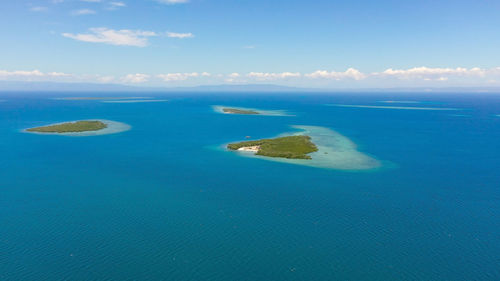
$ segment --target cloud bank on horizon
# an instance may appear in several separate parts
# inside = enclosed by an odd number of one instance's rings
[[[4,42],[0,47],[0,81],[38,81],[112,83],[152,86],[187,86],[228,83],[232,84],[261,83],[306,87],[337,87],[500,86],[500,64],[496,59],[500,41],[494,26],[500,26],[500,2],[478,2],[470,0],[444,0],[430,6],[423,3],[406,4],[387,0],[352,3],[340,0],[296,1],[289,2],[257,0],[235,4],[232,0],[209,1],[195,0],[158,0],[136,1],[101,0],[42,0],[35,2],[22,0],[0,3],[0,24],[7,25],[18,22],[13,28],[3,30],[1,34]]]
[[[500,67],[488,69],[474,68],[438,68],[416,67],[409,69],[394,69],[390,68],[381,72],[364,73],[354,68],[350,68],[343,72],[320,70],[309,73],[292,72],[272,73],[261,72],[218,74],[205,72],[169,73],[154,74],[134,73],[116,77],[108,75],[80,74],[57,72],[42,72],[38,70],[24,71],[14,71],[0,70],[0,81],[35,81],[58,82],[88,82],[95,83],[140,84],[162,86],[178,86],[189,80],[191,85],[199,85],[227,83],[231,84],[264,83],[271,83],[294,86],[299,85],[335,85],[340,82],[348,82],[359,87],[370,86],[375,86],[381,83],[385,85],[413,85],[446,86],[445,81],[459,81],[459,85],[468,86],[480,85],[493,86],[500,86]]]

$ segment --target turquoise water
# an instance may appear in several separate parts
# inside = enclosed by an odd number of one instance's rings
[[[480,94],[458,95],[405,94],[257,95],[172,94],[155,97],[168,102],[113,103],[51,99],[59,95],[48,93],[2,93],[0,99],[0,162],[0,280],[500,280],[500,120],[500,96]],[[290,125],[321,126],[342,134],[357,146],[357,150],[381,162],[383,167],[367,171],[324,169],[247,157],[220,149],[223,144],[244,139],[272,137],[290,131]],[[22,133],[21,129],[65,121],[86,119],[114,120],[130,125],[131,129],[122,133],[88,137],[73,137]],[[292,116],[254,116],[217,114],[212,106],[221,105],[268,110],[287,110]],[[379,106],[399,106],[397,100],[404,101],[404,106],[450,108],[458,110],[392,110]],[[328,104],[365,105],[370,107],[327,106]]]

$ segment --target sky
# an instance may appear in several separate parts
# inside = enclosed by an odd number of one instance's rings
[[[422,87],[500,86],[500,1],[495,0],[303,0],[32,0],[0,1],[0,81],[35,81],[109,83],[142,86],[168,87],[227,84],[273,84],[290,86],[320,88]]]

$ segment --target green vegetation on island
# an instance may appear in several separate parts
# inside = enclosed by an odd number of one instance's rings
[[[46,126],[27,129],[26,131],[30,132],[49,133],[70,133],[79,132],[96,131],[107,128],[106,124],[100,121],[78,121],[74,122],[69,122],[65,123]]]
[[[247,114],[254,115],[259,114],[259,113],[255,111],[242,109],[230,108],[224,108],[222,109],[224,113],[235,114]]]
[[[228,150],[241,150],[256,151],[256,155],[293,159],[313,159],[307,154],[318,151],[318,149],[315,144],[311,142],[311,137],[303,135],[298,136],[292,136],[280,137],[272,139],[266,139],[228,144]]]

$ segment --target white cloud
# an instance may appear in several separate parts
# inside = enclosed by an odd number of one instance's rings
[[[185,38],[192,38],[195,36],[191,33],[178,33],[172,32],[168,32],[166,33],[167,37],[174,38],[184,39]]]
[[[119,77],[109,75],[87,74],[70,74],[62,72],[43,72],[39,70],[0,70],[0,81],[39,81],[62,82],[108,83],[136,84],[141,83],[160,86],[168,84],[173,85],[190,85],[228,83],[257,83],[261,81],[270,81],[282,85],[314,87],[328,87],[332,86],[353,87],[403,87],[424,86],[434,87],[447,86],[451,87],[470,86],[500,86],[500,67],[492,68],[438,68],[418,67],[404,70],[390,68],[381,72],[363,73],[354,69],[349,69],[343,72],[316,71],[308,74],[293,72],[282,72],[278,73],[268,72],[253,72],[242,74],[237,72],[226,74],[203,72],[183,72],[159,74],[150,74],[134,73]]]
[[[46,74],[46,76],[53,77],[71,77],[72,75],[73,74],[69,74],[60,72],[50,72]]]
[[[394,69],[390,68],[381,73],[373,73],[372,75],[376,76],[389,77],[393,77],[398,79],[411,80],[413,79],[431,81],[429,80],[444,81],[450,77],[457,76],[469,76],[482,77],[495,72],[495,68],[488,70],[475,67],[470,69],[458,67],[459,68],[438,68],[420,67],[417,67],[404,70],[399,69]]]
[[[200,75],[199,73],[195,72],[191,73],[176,73],[160,74],[156,76],[156,77],[161,79],[166,82],[179,81],[183,81],[189,79],[187,78],[199,77]]]
[[[45,73],[38,70],[34,70],[28,71],[20,70],[14,71],[0,70],[0,80],[22,80],[29,81],[44,80],[48,78],[53,78],[70,77],[73,75],[69,74],[60,72],[49,72]]]
[[[129,74],[124,77],[122,77],[121,81],[125,83],[143,83],[148,81],[150,77],[150,76],[146,74],[137,73],[135,74]]]
[[[71,13],[71,14],[76,16],[81,15],[88,15],[95,14],[97,13],[93,10],[89,9],[78,9],[80,10],[76,10]]]
[[[188,0],[157,0],[157,2],[165,4],[182,4],[187,3],[190,1]]]
[[[103,0],[79,0],[83,2],[95,3],[99,3]]]
[[[301,77],[301,74],[296,72],[294,73],[290,72],[276,73],[268,73],[256,72],[252,72],[248,74],[247,73],[247,77],[262,81],[275,80],[281,79],[296,78]]]
[[[108,83],[116,81],[113,76],[104,76],[92,74],[91,75],[85,74],[72,74],[61,72],[44,72],[37,70],[18,70],[16,71],[0,70],[0,81],[14,81],[37,82],[73,82],[96,83]]]
[[[363,79],[367,76],[358,70],[353,68],[349,68],[344,72],[333,72],[335,71],[330,72],[323,70],[319,70],[309,74],[304,75],[309,78],[318,79],[327,79],[340,80],[345,79],[347,78],[357,80],[361,80]]]
[[[0,70],[0,77],[22,76],[43,76],[44,74],[38,70],[28,71],[12,71]]]
[[[84,42],[101,43],[113,45],[144,47],[148,45],[148,37],[158,36],[155,32],[150,31],[132,30],[116,30],[105,28],[89,28],[90,33],[77,34],[65,33],[61,34],[65,37]]]
[[[226,78],[225,77],[224,82],[231,83],[241,83],[245,82],[245,79],[242,79],[242,75],[240,73],[234,72],[229,74],[228,74]],[[219,75],[215,75],[219,78],[224,78],[224,75],[220,74],[217,74]]]
[[[113,76],[98,76],[97,79],[98,82],[103,83],[109,83],[114,81],[115,77]]]
[[[126,7],[127,5],[123,2],[116,1],[114,2],[110,2],[109,4],[111,8],[115,8]]]
[[[500,68],[482,69],[477,67],[469,68],[464,68],[460,67],[454,68],[431,68],[423,66],[406,69],[396,69],[390,68],[382,72],[375,72],[367,74],[363,73],[356,69],[350,68],[344,72],[330,72],[322,70],[319,70],[309,74],[305,74],[305,77],[316,79],[325,79],[340,80],[347,79],[362,80],[366,78],[378,80],[381,78],[394,78],[398,80],[417,81],[434,81],[445,82],[452,78],[481,78],[500,75]]]
[[[33,6],[35,7],[31,7],[30,10],[30,11],[35,12],[44,12],[48,11],[48,8],[43,6]]]

